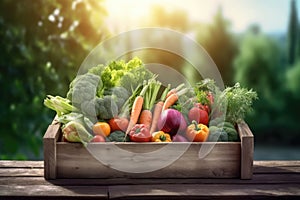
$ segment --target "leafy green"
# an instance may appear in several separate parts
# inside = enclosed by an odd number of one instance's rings
[[[142,62],[139,58],[135,57],[127,63],[124,60],[112,61],[105,67],[101,74],[101,78],[103,82],[105,88],[103,89],[108,89],[112,88],[116,86],[123,86],[120,82],[121,78],[129,72],[134,69],[138,68],[142,71],[146,70]],[[137,74],[131,74],[130,79],[130,81],[133,81],[136,77],[140,76]],[[124,87],[129,91],[131,91],[129,88]]]
[[[61,116],[65,114],[71,113],[73,111],[77,111],[76,107],[74,107],[68,99],[59,96],[55,96],[47,95],[46,99],[44,101],[44,105],[49,108],[55,111],[56,111],[57,115],[60,116]]]
[[[131,93],[132,93],[139,84],[143,83],[144,80],[148,80],[152,78],[153,77],[153,73],[148,70],[143,66],[139,66],[139,67],[133,69],[129,71],[120,79],[119,86],[121,86]]]
[[[217,107],[220,111],[224,113],[226,112],[226,121],[230,122],[234,124],[239,122],[245,118],[245,115],[253,110],[252,105],[254,100],[258,99],[257,93],[251,89],[249,90],[245,88],[242,88],[239,83],[237,83],[232,87],[227,87],[222,91],[220,95],[215,97],[215,103]]]

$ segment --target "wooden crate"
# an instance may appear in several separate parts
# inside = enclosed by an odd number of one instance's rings
[[[208,142],[201,143],[199,142],[193,142],[178,160],[163,168],[155,171],[144,173],[129,173],[116,170],[111,168],[109,164],[104,164],[96,159],[81,143],[76,143],[60,142],[61,138],[61,133],[60,124],[54,120],[47,130],[43,138],[44,146],[44,173],[45,179],[74,178],[232,178],[251,179],[253,172],[253,161],[254,141],[253,134],[245,122],[238,124],[238,131],[240,138],[240,142],[217,142],[214,147],[207,156],[199,160],[198,153],[202,145],[208,145]],[[157,162],[161,159],[167,158],[175,151],[181,148],[183,144],[179,142],[169,144],[163,143],[93,143],[93,148],[109,156],[113,146],[116,145],[120,148],[133,152],[145,152],[152,151],[165,145],[170,145],[167,151],[162,155],[157,155],[157,157],[153,158],[153,162]],[[138,159],[130,158],[125,158],[132,160],[132,167],[139,163]],[[113,159],[125,159],[120,156],[119,158],[114,157]]]

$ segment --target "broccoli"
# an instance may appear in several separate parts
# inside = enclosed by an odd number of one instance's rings
[[[153,73],[151,72],[143,66],[141,66],[131,70],[124,74],[122,78],[120,80],[118,85],[125,88],[131,94],[139,84],[142,84],[144,80],[148,80],[152,78],[153,77]]]
[[[125,134],[123,131],[115,131],[111,133],[110,134],[108,137],[106,137],[107,142],[124,142]],[[130,140],[127,134],[125,141],[125,142],[129,142]]]
[[[75,106],[79,104],[79,105],[83,102],[92,100],[96,95],[98,89],[98,85],[102,86],[102,82],[99,76],[89,73],[86,74],[77,76],[70,84],[70,88],[67,94],[67,97]]]
[[[93,106],[94,104],[95,108],[94,106],[97,118],[98,116],[98,119],[103,119],[105,120],[110,119],[117,115],[118,111],[118,108],[116,103],[111,95],[108,95],[101,98],[96,97],[91,105]]]
[[[115,87],[110,90],[110,94],[117,105],[118,109],[118,111],[119,113],[121,109],[124,104],[130,96],[129,92],[124,88],[122,87]]]
[[[209,129],[210,133],[209,131],[209,136],[207,140],[207,141],[211,141],[216,142],[214,141],[223,142],[227,142],[228,140],[228,136],[227,132],[226,132],[220,128],[216,126],[210,126]]]
[[[103,71],[105,66],[102,64],[100,64],[96,66],[89,69],[88,72],[89,73],[96,75],[100,77],[102,72]]]
[[[137,84],[152,77],[152,73],[144,68],[141,59],[135,58],[126,63],[124,60],[110,62],[107,66],[101,65],[92,68],[85,74],[77,76],[70,84],[70,88],[67,94],[67,97],[80,112],[90,119],[97,117],[98,119],[105,120],[110,119],[119,114],[123,106],[131,94],[131,88],[135,88]],[[124,81],[128,85],[130,85],[130,89],[125,88],[119,83],[124,74],[131,74],[129,80]],[[134,81],[134,85],[130,83]],[[132,70],[132,72],[128,71]]]

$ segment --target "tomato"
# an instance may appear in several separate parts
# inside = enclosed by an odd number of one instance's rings
[[[208,113],[210,113],[210,107],[208,105],[204,105],[200,103],[195,103],[195,105],[194,106],[206,111]]]
[[[212,93],[210,92],[208,92],[207,94],[207,98],[209,101],[211,106],[214,102],[214,98]]]
[[[208,125],[209,119],[209,117],[207,111],[204,110],[198,107],[194,107],[189,111],[188,116],[189,120],[192,122],[194,120],[198,123],[205,124],[203,125]]]
[[[97,123],[93,125],[93,133],[97,135],[102,135],[106,137],[110,134],[111,130],[111,129],[108,123],[104,122],[97,122]]]
[[[105,142],[105,140],[104,136],[100,135],[95,135],[91,142]]]
[[[125,132],[128,126],[129,120],[127,118],[123,117],[117,117],[110,119],[108,122],[110,126],[111,130],[111,132],[116,131],[118,130],[123,131]]]

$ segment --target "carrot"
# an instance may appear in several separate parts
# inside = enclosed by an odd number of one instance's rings
[[[144,101],[144,97],[143,97],[146,91],[147,91],[148,85],[145,85],[140,93],[140,95],[136,97],[133,103],[131,112],[130,117],[129,123],[126,132],[125,139],[127,135],[137,122],[138,122],[139,116],[142,110]]]
[[[150,129],[150,128],[152,121],[152,112],[149,110],[143,110],[140,115],[139,122],[141,124],[145,124],[146,127]]]
[[[177,101],[179,97],[177,93],[174,93],[172,94],[168,97],[164,103],[162,110],[163,111],[167,109],[173,105]]]
[[[149,79],[147,84],[148,86],[147,90],[144,95],[143,111],[141,113],[139,121],[140,124],[145,124],[147,128],[149,128],[150,129],[152,121],[152,111],[151,113],[152,107],[153,107],[157,97],[161,84],[160,82],[155,80],[156,77],[151,78],[153,79]]]
[[[177,87],[172,89],[167,93],[166,98],[167,98],[173,94],[176,93],[184,87],[184,83],[181,84],[177,86]]]
[[[161,96],[160,100],[155,106],[153,114],[151,126],[150,131],[150,133],[152,133],[156,131],[159,118],[161,114],[162,109],[164,104],[164,102],[166,98],[166,96],[170,89],[170,84],[168,84],[168,85],[165,89]]]
[[[163,101],[159,101],[155,106],[153,114],[151,126],[150,131],[150,133],[152,133],[156,131],[159,118],[161,114],[161,113],[164,103]]]
[[[138,121],[139,116],[142,110],[142,107],[144,99],[142,96],[137,96],[133,104],[131,113],[129,122],[126,132],[127,135],[129,132]]]
[[[167,109],[173,105],[174,105],[177,100],[178,100],[179,96],[180,96],[186,93],[187,91],[188,93],[188,88],[184,88],[186,89],[183,89],[173,94],[172,94],[168,97],[166,99],[163,106],[162,111],[166,110]]]

